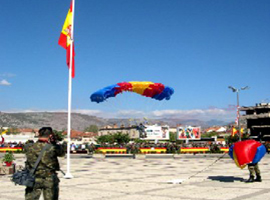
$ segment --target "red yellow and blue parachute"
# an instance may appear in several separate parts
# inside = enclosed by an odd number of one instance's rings
[[[264,145],[261,144],[261,143],[254,140],[246,140],[244,141],[236,142],[235,144],[230,147],[229,152],[230,157],[234,160],[236,165],[240,168],[243,169],[246,165],[251,163],[254,164],[258,163],[263,157],[266,153],[266,149]]]
[[[90,96],[91,101],[99,103],[102,102],[111,97],[114,97],[121,93],[125,91],[138,93],[138,94],[158,100],[162,100],[164,99],[169,100],[171,96],[174,92],[173,88],[166,86],[165,87],[162,83],[144,82],[137,82],[133,81],[135,82],[123,82],[119,83],[109,86],[97,91]]]

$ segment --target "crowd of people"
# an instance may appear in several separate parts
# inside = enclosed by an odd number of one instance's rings
[[[117,144],[111,144],[105,143],[98,145],[92,143],[78,144],[72,143],[71,146],[71,150],[75,151],[79,150],[83,150],[87,149],[91,151],[91,152],[95,151],[98,147],[110,147],[125,148],[129,151],[136,149],[143,148],[166,148],[169,152],[173,151],[177,151],[182,148],[189,147],[204,147],[212,149],[212,148],[229,147],[229,145],[225,145],[221,143],[207,142],[195,143],[191,142],[186,144],[186,143],[179,144],[177,143],[172,142],[162,143],[145,142],[141,143],[137,143]],[[0,147],[11,147],[11,148],[15,147],[19,147],[23,148],[25,144],[21,142],[5,142],[1,144],[0,143]]]
[[[127,151],[127,153],[139,153],[140,148],[166,148],[166,152],[169,153],[175,153],[180,152],[180,149],[188,147],[192,148],[196,148],[200,147],[209,148],[211,152],[215,153],[219,151],[221,147],[230,147],[227,145],[225,145],[221,143],[218,144],[213,142],[195,143],[189,142],[191,143],[185,144],[186,143],[180,144],[172,142],[162,143],[158,143],[144,142],[142,143],[137,143],[117,144],[110,144],[106,143],[99,145],[94,145],[93,143],[80,145],[71,144],[71,150],[76,151],[85,150],[87,149],[90,153],[94,153],[99,147],[110,148],[125,148]]]
[[[23,148],[24,144],[21,142],[2,142],[4,143],[0,144],[0,147],[4,147],[11,148],[18,147]]]
[[[230,147],[231,145],[232,144],[227,144],[212,142],[197,142],[181,143],[181,144],[173,142],[161,143],[145,142],[141,142],[143,143],[138,143],[116,144],[112,144],[104,143],[99,145],[91,143],[82,144],[78,144],[72,143],[71,146],[71,151],[87,151],[91,153],[93,153],[100,147],[105,147],[114,148],[112,147],[121,148],[125,148],[127,151],[127,153],[139,153],[139,149],[142,148],[166,148],[166,152],[169,153],[175,153],[180,152],[180,149],[189,147],[190,148],[199,148],[197,147],[209,148],[211,153],[216,153],[220,152],[220,148],[225,147]],[[5,148],[3,147],[9,148],[18,147],[23,149],[25,144],[26,143],[18,142],[3,142],[0,146],[0,147]],[[270,144],[266,143],[265,145],[268,150],[270,148]]]

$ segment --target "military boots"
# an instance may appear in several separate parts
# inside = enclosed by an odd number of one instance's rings
[[[253,181],[258,182],[262,182],[261,176],[259,175],[257,175],[256,179]]]
[[[248,180],[247,179],[246,183],[251,183],[255,181],[254,176],[250,176]]]

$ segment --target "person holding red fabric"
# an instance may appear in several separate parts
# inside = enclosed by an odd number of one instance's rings
[[[262,182],[261,174],[259,168],[258,164],[262,158],[263,158],[266,153],[266,146],[261,143],[257,141],[248,139],[244,139],[246,140],[236,142],[230,147],[229,152],[230,157],[234,160],[236,165],[240,168],[242,169],[247,165],[248,165],[249,175],[250,175],[248,180],[244,182],[248,183],[257,182]]]

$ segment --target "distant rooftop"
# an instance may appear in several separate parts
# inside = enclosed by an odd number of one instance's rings
[[[246,111],[246,114],[239,117],[242,119],[260,119],[264,118],[266,119],[270,118],[270,103],[259,103],[255,105],[257,106],[243,107],[242,107],[238,110],[242,111]]]
[[[260,103],[256,104],[256,106],[244,107],[246,106],[240,107],[240,111],[254,110],[259,109],[270,109],[270,103]]]

